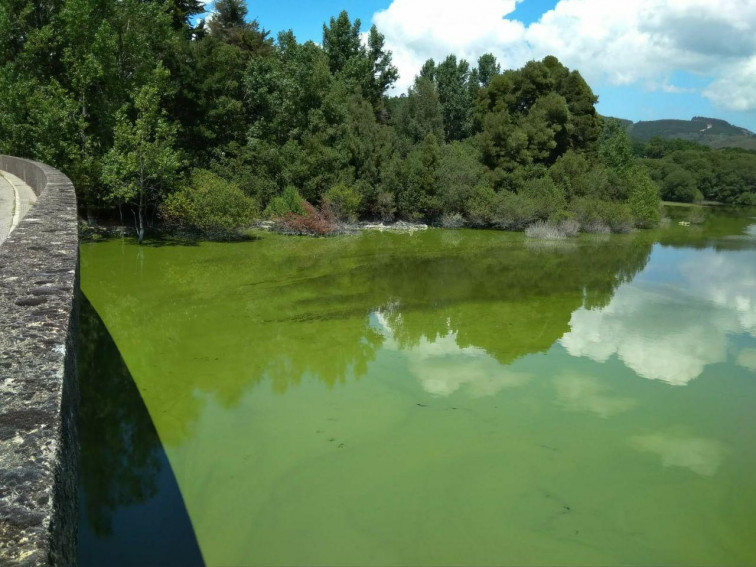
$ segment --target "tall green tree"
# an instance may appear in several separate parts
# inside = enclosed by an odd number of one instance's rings
[[[351,85],[360,89],[363,96],[372,103],[377,112],[383,109],[383,98],[387,90],[394,84],[398,77],[398,72],[392,61],[392,52],[385,50],[385,39],[375,26],[371,27],[367,37],[367,46],[363,45],[361,39],[361,21],[357,18],[353,23],[346,11],[342,11],[338,17],[330,19],[329,24],[323,26],[323,49],[328,58],[330,70],[333,75],[339,75]]]
[[[470,134],[472,102],[471,93],[469,89],[470,69],[468,62],[464,60],[458,61],[454,55],[451,55],[434,68],[433,75],[437,86],[442,109],[445,134],[446,141],[461,140]]]
[[[399,134],[408,139],[410,143],[414,145],[419,143],[426,138],[429,134],[433,134],[437,139],[442,139],[444,135],[442,108],[437,88],[434,82],[427,77],[417,76],[414,84],[409,90],[408,95],[399,109],[395,122],[396,129]]]
[[[145,232],[145,215],[148,209],[158,204],[176,181],[182,166],[181,157],[175,149],[176,129],[160,106],[160,93],[167,78],[167,71],[158,65],[151,81],[134,92],[133,104],[127,105],[118,112],[116,123],[114,145],[103,159],[103,179],[107,187],[106,200],[115,205],[126,205],[133,209],[138,240],[141,245]]]

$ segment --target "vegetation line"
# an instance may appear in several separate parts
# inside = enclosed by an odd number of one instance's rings
[[[420,222],[452,228],[462,226],[523,230],[538,223],[587,232],[621,232],[657,224],[660,196],[675,201],[715,200],[736,204],[755,203],[756,153],[714,150],[686,142],[653,140],[633,145],[620,121],[602,119],[596,112],[597,97],[578,71],[568,69],[552,56],[528,63],[521,69],[503,70],[491,53],[472,63],[450,55],[442,61],[427,60],[406,94],[388,95],[399,76],[381,33],[374,25],[364,36],[360,21],[343,12],[323,25],[322,43],[299,42],[290,30],[273,37],[255,21],[247,21],[245,0],[216,0],[214,17],[207,23],[194,21],[204,8],[198,0],[61,0],[48,7],[32,0],[18,0],[0,9],[0,152],[35,158],[64,170],[74,182],[88,220],[131,219],[140,238],[156,223],[177,231],[225,239],[261,217],[269,218],[282,233],[329,234],[356,220]]]

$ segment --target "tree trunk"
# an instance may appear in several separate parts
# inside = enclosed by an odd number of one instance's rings
[[[141,245],[143,241],[144,237],[144,231],[143,212],[143,208],[141,205],[138,209],[138,223],[137,230],[138,240],[138,244]]]

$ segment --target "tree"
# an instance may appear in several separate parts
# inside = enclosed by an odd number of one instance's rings
[[[367,76],[368,81],[363,93],[373,104],[376,109],[379,109],[384,96],[388,89],[395,83],[399,76],[398,69],[392,64],[392,52],[385,49],[385,37],[379,32],[374,24],[370,30],[368,37],[368,44],[367,55],[370,71]]]
[[[109,190],[105,199],[115,205],[125,205],[133,207],[138,240],[141,245],[144,238],[145,228],[144,216],[147,209],[157,204],[176,181],[182,164],[179,154],[175,149],[176,128],[169,121],[166,114],[160,107],[160,95],[161,89],[168,76],[164,68],[160,65],[156,68],[151,82],[135,91],[133,104],[124,106],[117,114],[113,148],[107,153],[103,161],[103,179]]]
[[[245,0],[216,0],[212,19],[210,18],[207,25],[212,36],[248,52],[266,54],[272,51],[272,41],[269,37],[269,32],[260,28],[259,23],[255,20],[246,22],[247,8]]]
[[[634,157],[632,151],[632,146],[628,134],[621,122],[616,119],[611,119],[606,122],[601,142],[600,153],[602,159],[606,166],[615,171],[620,172],[624,171],[632,167],[634,163]]]
[[[335,18],[331,18],[328,26],[323,25],[323,49],[328,57],[331,73],[336,74],[344,70],[351,59],[360,55],[361,49],[360,34],[361,22],[358,18],[352,23],[347,12],[343,11]]]
[[[433,74],[437,86],[442,109],[446,141],[461,140],[468,136],[471,124],[471,115],[472,103],[468,83],[470,76],[469,64],[464,60],[457,62],[455,55],[451,55],[436,67]]]
[[[427,77],[417,76],[413,86],[409,90],[407,97],[399,111],[395,126],[399,134],[405,137],[414,145],[419,143],[432,133],[438,140],[444,136],[442,109],[437,88],[433,81]]]
[[[202,0],[162,0],[167,4],[168,10],[172,18],[172,22],[175,29],[180,30],[185,30],[189,32],[194,31],[197,27],[204,26],[204,20],[200,21],[200,26],[192,26],[191,18],[205,12]]]
[[[480,57],[478,61],[477,75],[481,86],[485,88],[489,86],[492,79],[500,74],[501,70],[496,58],[493,54],[487,53]]]
[[[339,75],[352,86],[361,90],[361,94],[372,103],[376,112],[382,110],[382,102],[384,94],[395,82],[398,77],[398,71],[392,63],[392,52],[385,50],[385,39],[375,26],[371,27],[367,39],[367,46],[362,45],[360,36],[361,22],[358,18],[352,23],[347,12],[343,10],[337,18],[331,18],[328,26],[323,24],[323,50],[328,58],[330,71],[334,75]]]
[[[637,226],[644,227],[652,227],[658,224],[660,216],[659,208],[660,202],[659,191],[658,187],[649,176],[647,172],[641,168],[637,167],[633,173],[631,185],[628,198],[628,204]]]

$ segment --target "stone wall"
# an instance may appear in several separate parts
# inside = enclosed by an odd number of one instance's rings
[[[76,199],[73,185],[64,174],[46,165],[8,156],[0,156],[0,169],[20,177],[38,194],[38,201],[0,248],[0,566],[71,565],[75,563],[77,516],[77,480],[78,444],[76,432],[78,397],[76,358],[78,271],[78,244]]]

